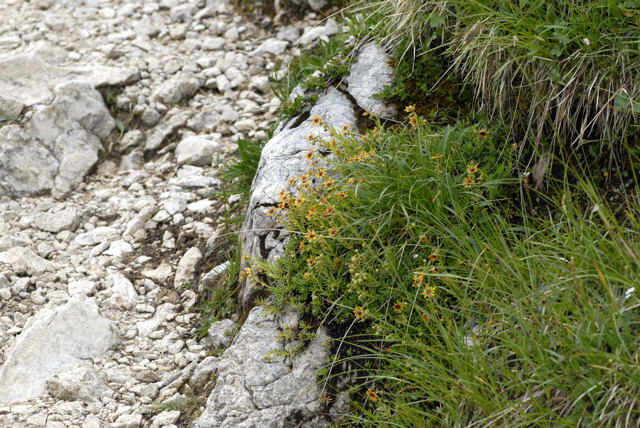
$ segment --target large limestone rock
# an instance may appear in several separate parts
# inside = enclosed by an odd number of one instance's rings
[[[195,423],[193,428],[207,428],[211,427],[228,428],[314,426],[325,426],[329,424],[316,416],[322,404],[318,399],[321,387],[316,382],[317,371],[324,365],[328,352],[327,343],[330,339],[322,328],[318,331],[315,338],[300,355],[286,359],[277,356],[277,351],[282,351],[289,347],[277,339],[282,327],[297,323],[298,319],[294,314],[286,314],[281,317],[268,313],[265,308],[259,306],[252,309],[248,317],[231,346],[224,353],[218,363],[217,382],[207,402],[205,411]],[[299,425],[297,421],[306,421]]]
[[[73,296],[65,305],[53,309],[47,308],[40,311],[29,320],[13,346],[7,354],[6,360],[0,371],[0,404],[4,404],[28,400],[38,396],[45,391],[46,380],[54,375],[85,364],[88,358],[101,358],[108,349],[119,343],[119,338],[115,330],[114,324],[99,314],[97,306],[93,300],[81,295]]]
[[[111,132],[115,126],[100,94],[95,88],[108,85],[122,85],[137,79],[137,71],[99,66],[70,68],[59,65],[60,59],[55,53],[57,49],[51,48],[51,52],[39,51],[0,58],[0,115],[15,120],[25,116],[20,122],[0,127],[0,196],[7,195],[11,197],[37,195],[52,192],[57,196],[63,195],[81,182],[84,177],[97,161],[101,143]]]
[[[308,169],[308,160],[304,155],[311,149],[319,150],[323,148],[314,147],[307,137],[312,134],[328,139],[330,135],[320,127],[312,125],[311,118],[317,115],[329,124],[338,129],[345,125],[355,128],[356,122],[354,107],[346,96],[334,88],[330,88],[327,93],[321,96],[306,119],[301,121],[300,117],[293,118],[281,127],[275,135],[263,148],[260,163],[252,186],[248,211],[241,231],[241,246],[251,259],[262,259],[272,262],[282,254],[286,237],[283,233],[282,226],[276,223],[275,217],[266,215],[268,209],[277,205],[280,190],[288,187],[286,183],[291,177],[303,175]],[[240,297],[242,304],[248,305],[257,288],[249,277],[242,288]]]
[[[360,107],[380,117],[387,118],[392,118],[396,115],[396,111],[393,106],[388,104],[382,99],[373,97],[375,94],[379,94],[388,86],[392,85],[393,81],[393,69],[390,63],[390,57],[382,47],[374,43],[367,43],[358,49],[358,55],[350,70],[350,74],[346,79],[348,86],[348,91],[354,98]]]
[[[131,83],[139,79],[139,73],[134,69],[124,69],[105,66],[91,65],[80,67],[70,67],[60,65],[66,56],[66,51],[50,46],[39,46],[32,51],[23,54],[0,57],[0,115],[16,120],[29,106],[50,104],[55,98],[55,88],[59,85],[72,81],[85,82],[94,87],[113,86]]]

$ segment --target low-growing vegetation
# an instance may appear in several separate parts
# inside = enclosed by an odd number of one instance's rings
[[[290,64],[290,74],[274,83],[286,117],[300,113],[329,85],[339,85],[350,64],[348,36],[376,38],[395,52],[396,82],[379,96],[401,107],[399,121],[383,121],[366,113],[362,129],[330,129],[320,116],[311,121],[329,132],[330,139],[314,138],[314,148],[308,152],[309,170],[291,179],[268,214],[278,218],[290,235],[284,256],[273,265],[256,260],[244,275],[254,275],[271,294],[265,301],[274,312],[291,306],[303,313],[304,335],[323,324],[337,338],[323,374],[323,403],[330,404],[347,383],[354,412],[335,423],[339,426],[437,427],[442,426],[636,426],[640,421],[640,302],[636,285],[640,279],[640,210],[637,187],[640,74],[637,36],[640,5],[637,1],[453,1],[382,0],[352,5],[345,20],[351,29]],[[282,341],[305,339],[285,330]],[[298,84],[304,95],[290,96]]]

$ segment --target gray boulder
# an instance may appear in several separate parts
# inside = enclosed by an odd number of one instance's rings
[[[390,57],[382,47],[374,43],[367,43],[360,48],[355,62],[350,69],[350,74],[346,79],[348,86],[348,91],[354,98],[360,107],[380,117],[387,118],[393,118],[396,114],[396,110],[393,106],[388,104],[382,99],[373,96],[380,93],[388,86],[392,85],[393,81],[393,69],[390,64]]]
[[[217,365],[217,382],[207,402],[205,410],[194,424],[194,428],[288,427],[295,426],[294,419],[313,420],[322,406],[318,399],[321,388],[316,382],[317,371],[323,366],[328,353],[327,343],[330,339],[324,330],[320,329],[313,340],[302,353],[291,358],[276,357],[278,351],[285,351],[285,345],[277,339],[286,321],[259,306],[252,309],[248,317],[231,346],[224,352]],[[286,325],[298,320],[289,316]]]
[[[81,182],[84,177],[97,161],[102,139],[106,138],[114,128],[114,120],[110,115],[99,92],[95,88],[112,85],[124,85],[140,78],[136,70],[100,66],[70,67],[60,65],[64,55],[53,47],[22,54],[0,57],[0,115],[17,120],[29,109],[29,114],[19,123],[0,127],[0,196],[6,195],[11,197],[37,195],[52,192],[57,196],[62,196]]]
[[[93,300],[81,295],[75,295],[64,305],[54,309],[46,308],[41,310],[29,320],[13,346],[6,354],[6,361],[0,369],[0,404],[29,400],[38,396],[45,391],[46,380],[54,375],[86,363],[87,358],[102,358],[106,351],[119,343],[119,338],[115,331],[114,324],[99,314],[97,306]]]

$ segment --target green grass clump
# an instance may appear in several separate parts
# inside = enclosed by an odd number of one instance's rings
[[[348,33],[342,33],[334,36],[326,42],[322,41],[315,47],[308,50],[301,55],[295,58],[288,64],[283,65],[287,72],[279,79],[276,72],[272,80],[272,87],[275,94],[280,100],[282,104],[280,109],[282,114],[285,118],[297,115],[305,108],[313,104],[317,99],[317,95],[330,85],[339,83],[348,73],[350,62],[350,49],[345,43],[348,37]],[[297,86],[304,94],[291,95]]]
[[[265,146],[265,141],[256,141],[241,139],[237,141],[238,147],[238,161],[226,166],[224,172],[224,177],[228,185],[227,193],[242,193],[248,198],[249,192],[255,175],[259,165],[262,148]]]
[[[396,44],[412,42],[415,57],[436,46],[445,49],[454,67],[475,89],[478,107],[511,124],[517,138],[531,139],[538,145],[553,143],[571,144],[590,139],[601,139],[603,146],[625,138],[636,129],[640,96],[640,47],[637,36],[640,32],[640,2],[634,0],[622,1],[525,0],[521,1],[457,0],[444,2],[433,0],[380,0],[363,6],[386,18],[377,27],[384,27],[387,39]]]
[[[290,188],[282,190],[280,205],[268,213],[280,217],[292,235],[284,257],[275,265],[265,267],[276,308],[290,304],[339,333],[335,360],[326,370],[333,377],[351,376],[355,383],[351,395],[359,412],[351,422],[359,426],[625,426],[640,423],[640,301],[634,288],[640,279],[637,193],[628,196],[624,210],[614,215],[589,181],[557,179],[532,216],[532,190],[517,173],[516,150],[499,131],[466,124],[436,129],[409,109],[406,125],[387,128],[380,125],[361,136],[347,129],[332,132],[331,140],[316,142],[333,149],[329,168],[316,150],[307,153],[313,164],[307,173],[290,181]]]

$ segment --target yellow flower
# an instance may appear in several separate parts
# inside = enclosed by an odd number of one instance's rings
[[[343,133],[347,132],[350,128],[350,125],[348,124],[344,124],[346,125],[343,125],[340,132]]]
[[[404,111],[408,113],[410,113],[415,111],[415,105],[409,105],[405,107]]]
[[[430,254],[428,258],[430,262],[431,262],[435,263],[438,259],[438,255],[434,252]]]
[[[478,165],[472,161],[467,167],[467,173],[470,174],[476,174],[479,170]]]
[[[430,319],[430,317],[426,314],[422,314],[420,315],[424,322],[425,321],[429,321]]]
[[[377,392],[370,389],[369,388],[366,392],[366,395],[367,399],[373,402],[377,402],[379,400],[379,396]]]
[[[432,267],[430,267],[429,270],[430,273],[439,273],[440,271],[440,269],[438,267],[434,266]]]
[[[478,131],[478,136],[481,138],[485,138],[489,137],[489,134],[487,130],[483,129],[482,129]]]
[[[305,272],[304,274],[303,272],[303,276],[305,280],[309,280],[312,276],[309,272]]]
[[[317,263],[317,259],[316,261],[315,257],[312,256],[308,258],[307,261],[308,266],[310,266],[310,267]]]
[[[306,218],[310,220],[311,219],[316,216],[317,212],[315,207],[313,207],[308,210]]]
[[[310,134],[307,136],[307,140],[311,141],[315,139],[316,137],[316,135],[314,134]]]
[[[342,199],[346,197],[347,196],[346,192],[342,191],[336,194],[337,197]]]
[[[362,116],[367,117],[371,114],[370,113],[368,110],[364,110],[364,113],[363,111]]]
[[[311,242],[318,239],[318,235],[312,230],[309,229],[305,237]]]
[[[323,168],[321,168],[317,170],[315,174],[317,176],[315,177],[322,178],[326,176],[326,174],[327,174],[325,169]]]
[[[355,178],[351,177],[353,178],[349,178],[347,181],[348,184],[354,184],[356,182]]]
[[[306,247],[306,243],[305,245],[304,241],[300,241],[299,244],[299,250],[301,253],[305,251]]]
[[[422,285],[425,279],[425,275],[423,274],[415,274],[413,278],[413,285],[414,287],[418,287]]]
[[[305,153],[305,158],[310,159],[312,159],[314,155],[314,154],[313,150],[308,150],[306,154]]]
[[[314,116],[313,116],[311,120],[311,124],[312,126],[316,126],[316,125],[320,124],[321,120],[322,120],[320,116],[318,115]]]
[[[421,294],[426,298],[434,297],[435,296],[436,288],[431,286],[426,286],[422,292]]]
[[[405,303],[397,302],[393,305],[393,308],[394,312],[399,313],[403,311],[405,305],[403,304]]]
[[[275,208],[268,208],[270,209],[266,210],[266,214],[267,216],[271,216],[275,214],[276,210]]]
[[[356,319],[359,320],[363,319],[365,316],[365,311],[364,307],[359,306],[355,306],[354,310],[353,311],[354,314]]]
[[[245,267],[240,273],[240,280],[244,280],[244,279],[252,276],[253,274],[251,267]]]
[[[443,154],[438,154],[431,156],[431,159],[435,159],[433,160],[439,159],[443,157]]]
[[[297,179],[298,178],[294,176],[289,179],[288,178],[287,184],[288,186],[292,186],[296,183]]]
[[[417,115],[414,114],[409,117],[409,122],[412,127],[415,127],[417,124]]]
[[[328,230],[329,237],[335,237],[338,233],[338,229],[337,229],[334,227],[333,227]]]
[[[470,187],[476,184],[476,182],[474,178],[472,177],[465,177],[463,180],[463,185],[466,187]]]

